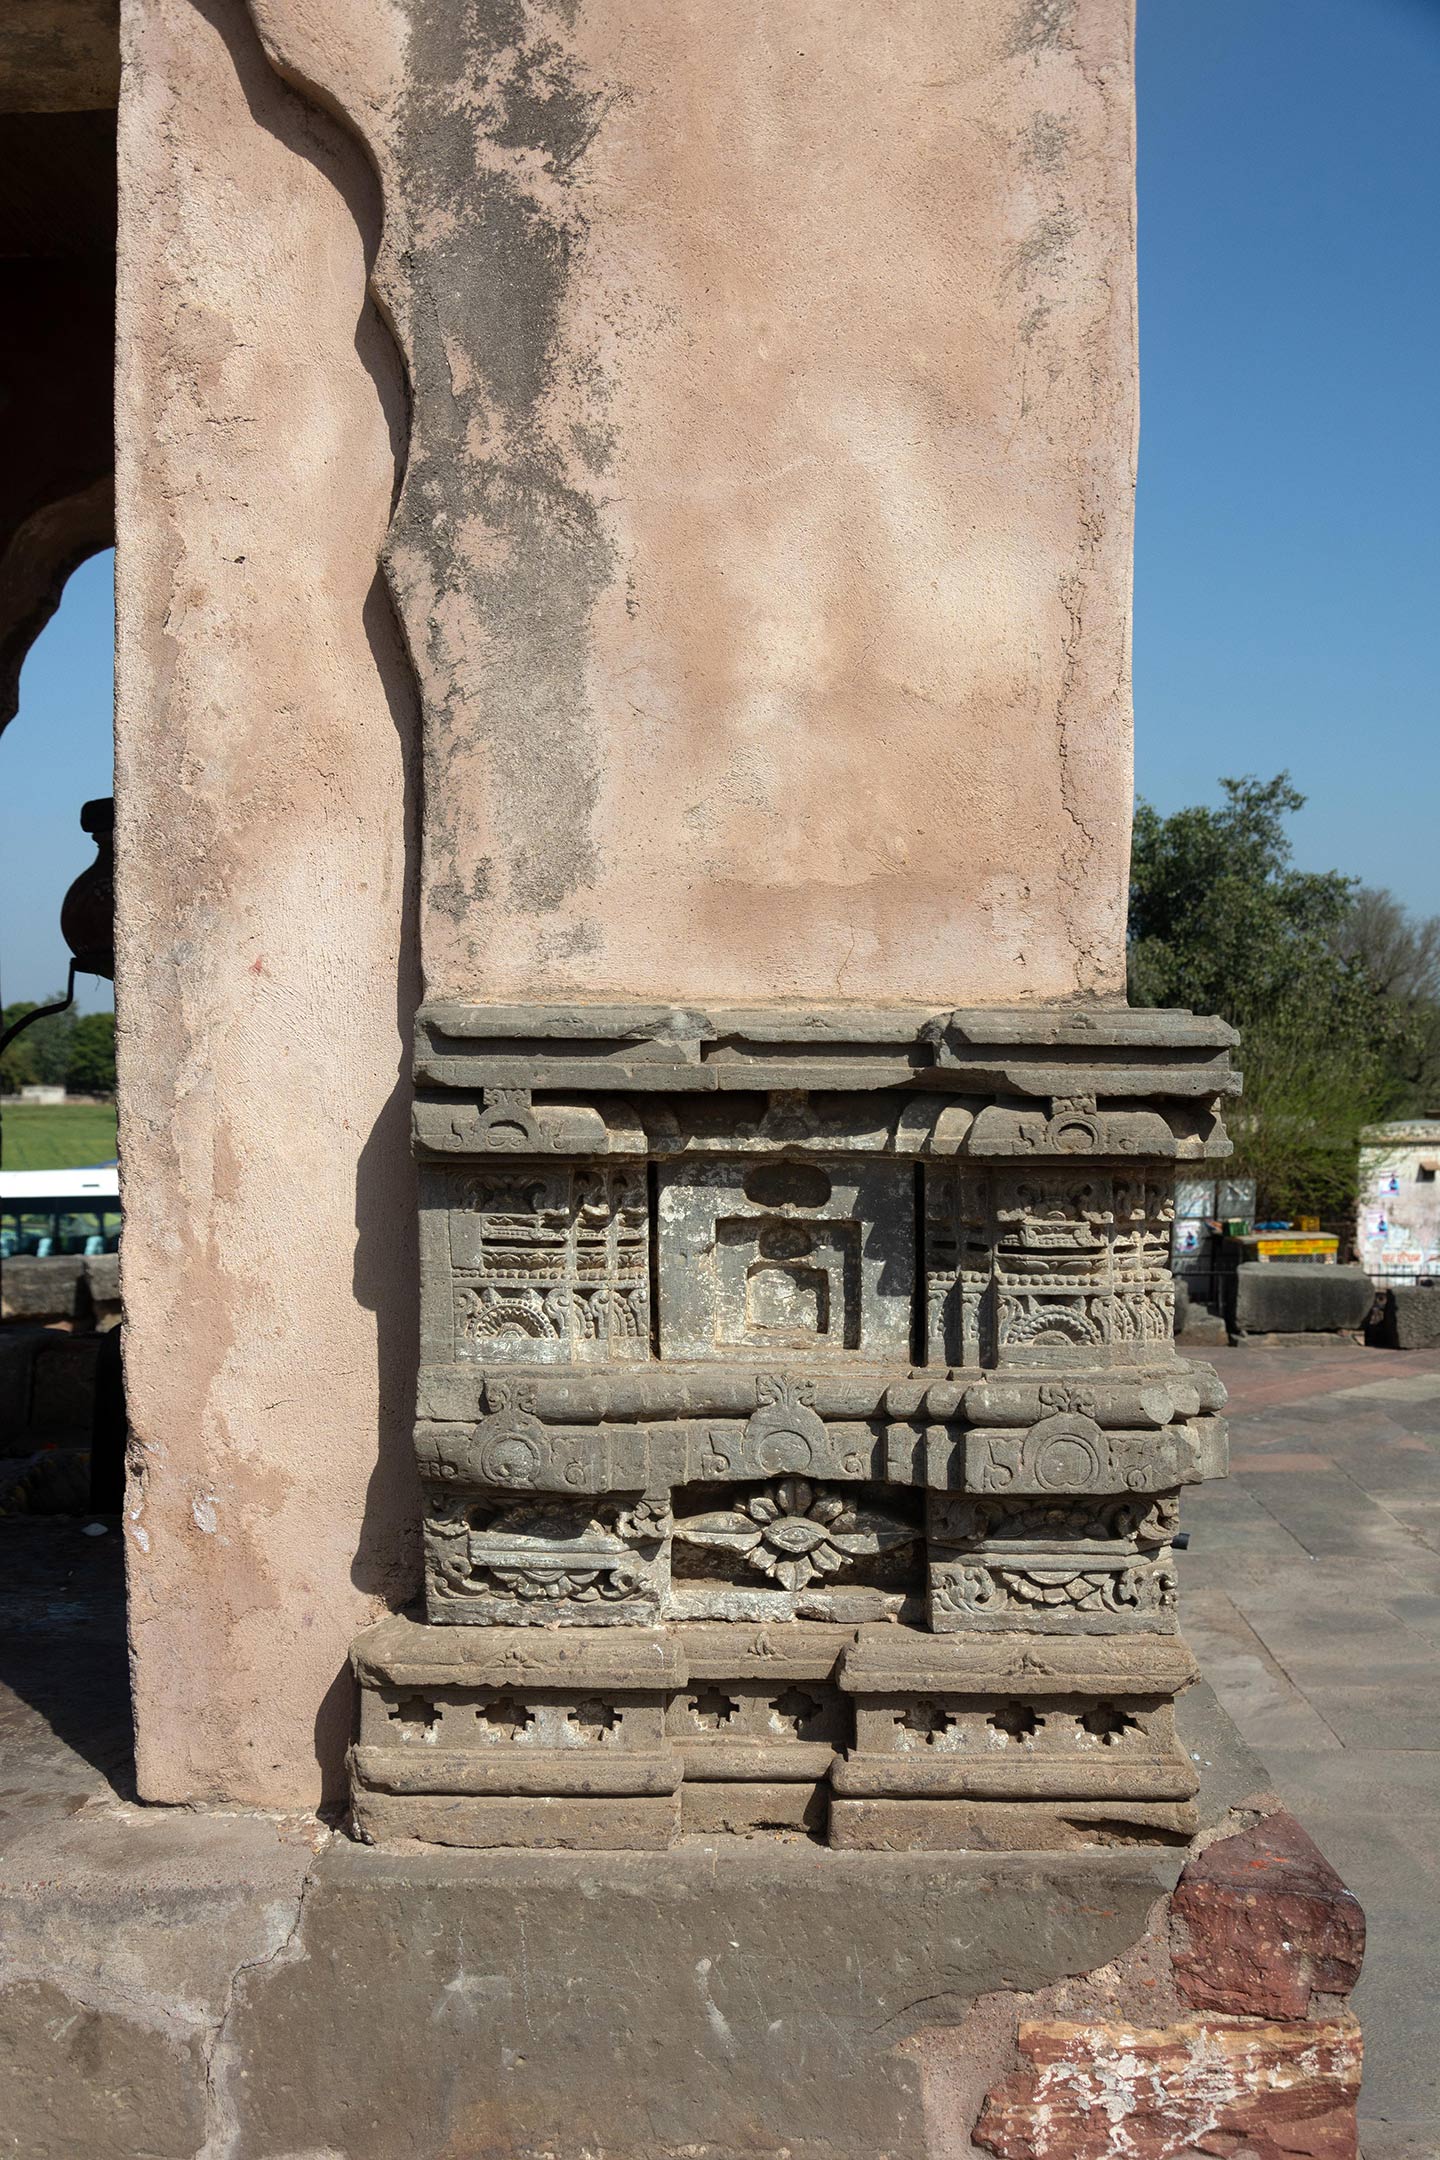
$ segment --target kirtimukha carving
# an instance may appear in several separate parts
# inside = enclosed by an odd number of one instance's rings
[[[769,1830],[873,1847],[1045,1846],[1186,1834],[1197,1776],[1175,1733],[1173,1703],[1195,1671],[1176,1629],[1175,1537],[1181,1488],[1224,1471],[1223,1392],[1211,1369],[1176,1356],[1168,1258],[1175,1166],[1224,1155],[1231,1031],[1191,1015],[1063,1008],[941,1014],[441,1006],[421,1014],[415,1128],[422,1183],[422,1356],[415,1446],[425,1493],[426,1613],[381,1622],[355,1650],[364,1708],[352,1779],[361,1832],[478,1845],[663,1846],[690,1832]]]

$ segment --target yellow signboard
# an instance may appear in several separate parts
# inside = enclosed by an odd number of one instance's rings
[[[1313,1256],[1334,1261],[1338,1250],[1338,1237],[1331,1235],[1305,1235],[1288,1233],[1257,1236],[1253,1241],[1258,1259],[1263,1260]]]

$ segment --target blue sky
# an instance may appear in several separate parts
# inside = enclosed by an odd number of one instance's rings
[[[1440,666],[1440,0],[1139,0],[1142,444],[1136,579],[1136,787],[1163,811],[1215,796],[1221,774],[1289,770],[1310,802],[1293,827],[1299,861],[1387,886],[1419,913],[1440,913]],[[110,559],[84,565],[24,670],[22,712],[0,742],[0,990],[6,1000],[42,995],[65,978],[58,902],[92,851],[77,827],[81,801],[109,791]],[[86,1009],[108,1001],[106,986],[81,983]]]
[[[1389,889],[1420,913],[1440,913],[1440,667],[1440,0],[1139,0],[1141,455],[1137,537],[1135,667],[1137,789],[1164,812],[1213,796],[1220,774],[1289,770],[1310,803],[1291,828],[1304,867],[1341,869]]]
[[[108,552],[82,565],[69,580],[60,608],[32,649],[22,670],[20,710],[0,738],[0,996],[6,1002],[41,999],[65,984],[69,957],[58,927],[60,903],[71,881],[95,856],[94,844],[79,829],[82,802],[113,792],[111,714],[113,691],[113,556]],[[77,1003],[81,1010],[107,1009],[113,1002],[110,984],[82,976],[77,983]]]

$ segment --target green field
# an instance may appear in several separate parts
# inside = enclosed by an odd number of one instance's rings
[[[74,1104],[38,1104],[7,1101],[0,1107],[3,1135],[0,1139],[0,1166],[7,1170],[33,1170],[75,1167],[113,1161],[116,1155],[116,1114],[113,1106]]]

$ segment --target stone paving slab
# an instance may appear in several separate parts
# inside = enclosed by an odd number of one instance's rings
[[[1250,1345],[1211,1353],[1231,1395],[1232,1479],[1185,1496],[1192,1543],[1181,1559],[1182,1625],[1224,1707],[1266,1763],[1277,1788],[1363,1902],[1369,1921],[1368,1962],[1354,2002],[1366,2031],[1366,2077],[1361,2107],[1363,2160],[1440,2160],[1440,1615],[1440,1352],[1404,1353],[1319,1343],[1300,1346]]]

